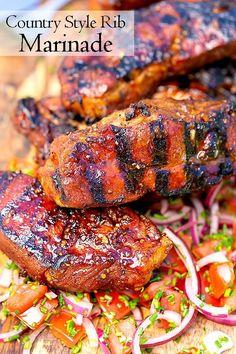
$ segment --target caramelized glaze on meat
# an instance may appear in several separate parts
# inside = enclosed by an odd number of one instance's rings
[[[44,163],[45,159],[48,155],[50,143],[57,137],[80,128],[82,124],[75,120],[75,116],[73,113],[66,111],[61,102],[60,98],[52,97],[45,98],[37,102],[34,98],[29,97],[19,100],[18,104],[12,119],[15,128],[22,134],[28,138],[31,143],[35,146],[37,151],[36,162],[40,165]]]
[[[42,190],[40,183],[35,179],[26,175],[7,172],[0,172],[0,249],[32,277],[37,280],[45,282],[54,287],[70,291],[92,291],[98,289],[113,288],[117,290],[140,287],[149,281],[153,270],[159,266],[169,251],[171,243],[165,235],[161,235],[154,224],[143,216],[137,214],[129,208],[125,207],[108,208],[83,211],[61,208],[47,198]]]
[[[202,100],[198,101],[186,100],[179,101],[167,98],[163,100],[145,100],[131,106],[125,110],[116,112],[87,129],[59,137],[52,143],[50,156],[43,167],[38,171],[44,189],[47,195],[61,206],[83,208],[122,204],[136,200],[149,191],[154,191],[163,196],[178,195],[201,189],[213,184],[219,183],[223,176],[235,173],[236,149],[236,105],[228,101],[222,101]]]
[[[162,80],[171,75],[180,75],[222,58],[233,55],[236,50],[236,0],[231,1],[211,0],[202,2],[194,1],[171,1],[161,2],[135,12],[135,55],[130,57],[66,57],[59,71],[59,76],[62,87],[62,99],[66,108],[79,113],[90,122],[105,116],[117,109],[123,108],[154,92],[157,84]]]
[[[156,0],[97,0],[97,2],[101,9],[110,10],[127,10],[134,9],[142,7],[147,6],[152,3],[156,2]]]

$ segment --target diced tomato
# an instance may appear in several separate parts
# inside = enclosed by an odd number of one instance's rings
[[[74,325],[75,334],[71,335],[68,330],[68,322],[73,321],[73,316],[69,313],[65,311],[61,311],[61,312],[53,316],[53,317],[50,323],[51,323],[51,327],[50,328],[53,335],[64,343],[67,347],[71,348],[77,344],[85,335],[85,331],[83,327],[84,326],[79,326],[75,324]]]
[[[167,275],[162,278],[162,280],[154,282],[148,285],[148,286],[144,291],[144,292],[140,294],[141,301],[142,300],[146,301],[148,300],[152,300],[157,292],[161,289],[162,290],[168,287],[172,287],[172,282],[175,277],[173,273],[172,275]]]
[[[212,253],[214,253],[217,246],[220,242],[220,240],[219,240],[211,239],[213,240],[209,240],[205,241],[201,244],[193,247],[192,251],[194,255],[198,258],[201,258],[206,256]]]
[[[187,235],[182,232],[179,232],[178,235],[180,238],[186,245],[190,250],[193,244],[193,240],[191,236]]]
[[[42,304],[43,299],[35,306],[33,306],[21,314],[17,316],[22,322],[32,329],[35,329],[39,327],[45,320],[48,315],[52,310],[58,306],[58,300],[56,299],[52,299],[50,300],[46,300],[46,302]]]
[[[209,275],[212,292],[213,296],[218,299],[222,296],[227,288],[233,285],[235,278],[233,266],[232,262],[227,262],[223,263],[215,263],[210,265],[209,270]]]
[[[164,268],[171,269],[174,271],[178,271],[176,272],[182,273],[186,272],[186,268],[184,264],[178,255],[174,248],[172,248],[162,264],[163,269]]]
[[[121,319],[125,316],[131,312],[130,308],[127,304],[124,298],[122,299],[123,295],[115,291],[106,292],[102,292],[100,291],[95,294],[98,302],[102,309],[106,312],[110,312],[114,314],[114,319]]]
[[[177,291],[170,289],[165,289],[163,295],[161,299],[160,304],[165,310],[168,310],[178,312],[180,313],[181,311],[181,303],[183,295]]]
[[[10,296],[6,303],[6,308],[12,313],[19,314],[24,312],[28,309],[33,306],[34,302],[40,300],[45,294],[48,290],[47,286],[34,284],[33,283],[31,284],[27,284],[19,285],[16,290],[14,294]]]
[[[220,306],[220,301],[211,295],[209,292],[210,283],[208,278],[205,273],[204,269],[201,269],[199,272],[200,281],[201,291],[201,295],[202,293],[205,297],[205,302],[214,306]]]
[[[234,288],[232,289],[232,293],[227,297],[222,296],[220,300],[220,305],[223,306],[227,305],[227,308],[228,306],[230,312],[232,312],[236,311],[236,281],[234,284]]]
[[[232,196],[227,200],[226,207],[227,212],[229,212],[231,214],[236,215],[236,195],[235,195],[233,196]]]

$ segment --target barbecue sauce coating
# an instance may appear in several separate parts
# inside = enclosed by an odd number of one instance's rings
[[[178,101],[170,98],[163,100],[145,100],[131,106],[125,110],[116,112],[85,130],[78,131],[55,139],[51,146],[51,152],[44,166],[39,169],[39,176],[46,194],[60,205],[67,207],[85,208],[106,206],[126,203],[136,200],[148,192],[156,192],[162,196],[179,195],[197,190],[202,190],[206,187],[220,182],[223,176],[231,175],[236,173],[236,105],[228,101],[199,100],[201,101],[182,100]]]
[[[8,172],[0,172],[0,249],[15,262],[33,278],[46,283],[53,287],[69,291],[93,291],[97,289],[105,289],[109,288],[119,290],[127,288],[134,289],[142,286],[149,281],[153,270],[161,264],[171,247],[171,242],[165,235],[161,235],[155,225],[145,217],[137,214],[129,208],[125,207],[108,208],[83,211],[72,209],[62,209],[46,197],[39,182],[30,176]]]
[[[170,76],[183,74],[225,57],[229,57],[236,53],[236,0],[231,1],[211,0],[202,2],[196,1],[164,1],[139,10],[135,12],[135,55],[129,57],[125,56],[121,57],[75,57],[66,57],[59,71],[59,76],[62,88],[62,99],[66,108],[79,113],[90,123],[111,113],[115,110],[125,108],[131,103],[135,102],[153,93],[160,82]]]
[[[49,97],[36,101],[34,98],[28,97],[19,100],[12,119],[15,129],[30,140],[30,143],[36,147],[36,162],[40,165],[42,165],[48,155],[51,142],[57,137],[80,128],[82,124],[77,121],[78,117],[71,112],[68,112],[63,106],[59,97]]]

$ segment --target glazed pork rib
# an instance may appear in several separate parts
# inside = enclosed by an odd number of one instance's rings
[[[127,10],[134,9],[146,6],[157,1],[153,0],[96,0],[101,9],[110,10]]]
[[[60,98],[56,97],[48,97],[38,101],[30,97],[28,97],[18,101],[16,109],[12,118],[13,123],[18,132],[27,137],[31,144],[35,146],[37,151],[36,158],[36,162],[41,165],[43,164],[49,152],[50,144],[56,137],[78,129],[83,125],[75,119],[78,118],[71,112],[66,111],[61,102]]]
[[[236,173],[236,105],[228,101],[202,100],[198,101],[186,100],[179,101],[168,98],[157,100],[144,100],[132,105],[126,110],[115,112],[87,129],[56,138],[51,146],[50,154],[44,166],[39,169],[39,176],[46,194],[60,205],[67,207],[85,208],[114,205],[126,203],[136,200],[148,192],[156,192],[163,196],[177,195],[203,189],[207,186],[219,183],[222,177]]]
[[[168,76],[184,74],[194,69],[223,58],[232,56],[236,50],[236,1],[207,0],[202,2],[196,1],[175,1],[161,2],[135,12],[135,55],[131,57],[66,57],[59,71],[59,76],[62,88],[62,100],[66,108],[79,113],[90,122],[105,116],[117,109],[126,108],[130,104],[153,93],[157,85]]]
[[[107,208],[84,211],[60,208],[46,197],[42,190],[40,183],[35,179],[26,175],[7,172],[0,172],[0,249],[32,277],[37,280],[47,283],[53,287],[69,291],[92,291],[98,289],[113,288],[119,290],[126,288],[134,289],[142,286],[149,281],[153,270],[161,264],[171,247],[171,242],[166,236],[161,234],[153,223],[143,216],[137,214],[129,208],[125,207]]]

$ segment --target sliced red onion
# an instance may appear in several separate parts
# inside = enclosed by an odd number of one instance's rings
[[[9,332],[1,333],[0,334],[0,342],[7,342],[9,338],[13,337],[14,336],[19,335],[24,331],[27,329],[24,327],[20,328],[22,329],[17,330],[13,330]]]
[[[91,313],[93,306],[93,304],[87,301],[78,301],[77,297],[75,295],[71,294],[67,295],[63,292],[61,292],[65,301],[66,304],[72,306],[73,310],[74,311],[79,314],[81,314],[84,316],[89,316]]]
[[[205,266],[212,263],[223,263],[229,261],[223,252],[215,252],[200,259],[197,263],[197,268],[200,269]]]
[[[219,316],[217,317],[209,315],[205,315],[206,318],[216,323],[225,325],[230,326],[236,326],[236,314],[229,314],[225,317],[221,317]]]
[[[189,229],[193,226],[193,222],[191,221],[188,222],[182,225],[177,229],[176,230],[175,232],[178,233]],[[194,223],[197,224],[197,222]]]
[[[236,219],[235,217],[228,214],[222,213],[220,211],[219,216],[219,220],[220,224],[233,225],[235,222],[236,224]]]
[[[10,294],[11,293],[7,292],[6,293],[1,295],[0,298],[0,303],[4,302],[5,301],[9,298]]]
[[[93,319],[101,314],[102,311],[100,307],[98,306],[94,306],[91,312],[90,317],[91,318]]]
[[[195,245],[199,244],[200,240],[197,226],[197,218],[196,211],[193,209],[191,212],[191,216],[190,221],[192,224],[190,230],[191,230],[191,234],[194,245]]]
[[[198,227],[197,225],[198,233],[198,234],[200,238],[203,234],[203,232],[205,224],[205,218],[201,215],[203,214],[205,210],[203,205],[201,201],[197,198],[192,198],[191,200],[193,204],[197,214],[197,221]]]
[[[198,292],[199,290],[199,285],[196,271],[195,267],[194,262],[190,253],[184,242],[170,229],[166,227],[163,231],[171,241],[172,241],[177,252],[181,258],[187,269],[189,274],[195,274],[194,284],[193,282],[194,291]]]
[[[214,202],[211,208],[211,217],[210,230],[210,234],[214,234],[218,232],[219,228],[219,204],[218,202]]]
[[[196,313],[194,308],[190,305],[188,313],[181,322],[181,315],[173,311],[164,311],[164,313],[158,313],[157,319],[163,319],[168,320],[173,322],[176,321],[177,327],[169,332],[164,334],[157,337],[148,339],[146,343],[140,346],[146,348],[153,347],[164,344],[180,336],[190,325],[194,319]],[[139,342],[140,332],[142,333],[151,323],[150,318],[152,315],[146,318],[136,330],[133,338],[132,345],[132,354],[141,354],[141,351]]]
[[[199,297],[199,283],[197,274],[194,262],[188,250],[183,241],[178,238],[169,228],[165,228],[163,231],[167,236],[173,243],[175,247],[177,252],[180,256],[188,271],[188,274],[185,281],[185,289],[186,295],[191,302],[196,306],[198,311],[204,314],[212,315],[217,316],[227,316],[229,310],[225,307],[217,307],[204,303]]]
[[[132,311],[133,315],[136,322],[138,325],[141,321],[142,323],[143,318],[141,310],[137,307],[133,310]]]
[[[19,285],[19,271],[18,270],[14,270],[12,274],[12,281],[14,285]]]
[[[232,261],[236,261],[236,250],[232,251],[234,252],[231,252],[229,256]]]
[[[7,288],[11,285],[12,279],[12,274],[13,274],[12,270],[5,268],[4,268],[1,273],[0,278],[0,286]]]
[[[206,198],[205,203],[208,208],[210,208],[213,204],[217,195],[221,189],[223,185],[223,181],[218,184],[218,185],[211,187],[208,193]]]
[[[111,354],[111,351],[109,350],[107,345],[104,339],[104,333],[102,329],[98,328],[97,330],[99,341],[99,345],[101,349],[104,354]]]
[[[162,199],[161,202],[160,213],[163,215],[166,213],[169,207],[169,204],[167,199]]]
[[[36,324],[41,322],[43,319],[45,315],[45,314],[41,312],[40,308],[41,304],[37,304],[36,306],[33,306],[21,314],[16,316],[26,325],[26,326],[32,329],[34,329]]]
[[[154,217],[150,216],[150,214],[148,213],[145,215],[156,224],[159,225],[168,225],[174,223],[178,221],[180,221],[190,212],[191,208],[187,206],[183,207],[183,208],[181,213],[173,213],[173,215],[162,220],[160,220]]]
[[[22,354],[29,354],[31,353],[31,349],[34,342],[38,336],[46,327],[47,326],[43,325],[41,326],[37,329],[32,332],[29,336],[30,348],[26,349],[23,349],[23,350]]]
[[[83,325],[85,330],[88,337],[89,343],[91,348],[97,348],[99,343],[98,342],[98,335],[93,323],[92,322],[92,321],[87,318],[84,318],[83,321]]]
[[[197,308],[197,310],[201,313],[205,315],[219,316],[223,317],[227,317],[228,313],[228,309],[225,307],[218,307],[210,305],[202,301],[199,297],[199,296],[198,292],[195,292],[192,287],[193,279],[195,276],[191,275],[191,277],[186,277],[185,284],[185,291],[188,298]]]
[[[77,314],[75,319],[74,320],[75,324],[79,326],[81,326],[83,322],[83,315],[81,314]]]

